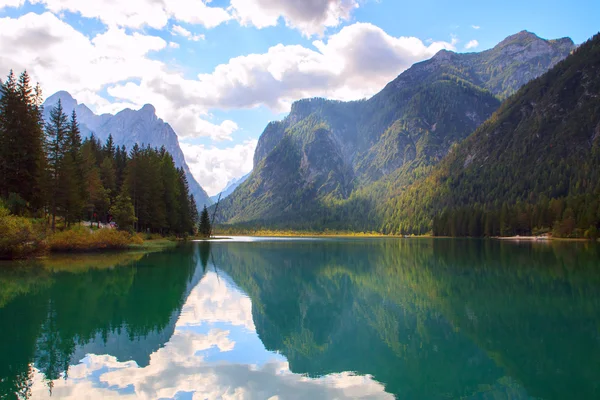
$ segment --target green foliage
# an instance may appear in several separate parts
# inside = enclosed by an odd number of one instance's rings
[[[206,238],[210,237],[212,231],[211,227],[211,223],[209,213],[206,207],[205,205],[200,215],[199,234],[202,237]]]
[[[11,215],[8,209],[0,201],[0,259],[9,259],[24,258],[41,253],[44,249],[43,237],[44,235],[43,227],[32,219]]]
[[[224,200],[218,216],[219,223],[253,226],[266,229],[343,230],[400,232],[396,205],[386,203],[387,198],[396,197],[412,184],[428,175],[439,162],[498,109],[501,97],[514,92],[531,78],[538,76],[568,54],[573,45],[571,41],[543,42],[547,52],[542,56],[529,58],[513,52],[507,53],[504,48],[510,45],[522,48],[526,54],[542,40],[527,32],[521,32],[505,41],[492,50],[476,54],[459,54],[443,51],[430,60],[414,65],[369,100],[349,102],[332,101],[316,98],[302,100],[293,104],[291,112],[283,121],[270,123],[260,138],[255,155],[253,173],[235,192]],[[414,209],[409,222],[411,231],[423,233],[431,231],[431,215]],[[480,232],[479,221],[472,221],[472,232]]]
[[[472,135],[462,143],[427,177],[387,201],[383,208],[386,224],[384,231],[394,233],[421,233],[432,232],[437,235],[470,236],[469,226],[472,220],[475,236],[520,235],[550,230],[556,237],[583,237],[587,228],[600,226],[599,204],[600,192],[600,153],[598,149],[600,134],[600,100],[588,93],[600,92],[600,80],[596,71],[600,61],[600,36],[597,35],[543,76],[531,82],[507,100],[495,114]]]
[[[121,193],[116,199],[110,210],[110,214],[112,215],[120,230],[133,231],[134,225],[137,220],[134,209],[133,205],[130,198],[127,193]]]
[[[50,112],[50,118],[43,129],[41,110],[41,88],[30,88],[28,75],[25,71],[17,80],[11,71],[6,81],[0,85],[0,198],[4,200],[15,214],[33,216],[49,216],[52,231],[73,225],[85,218],[100,225],[109,221],[113,212],[121,227],[179,236],[194,234],[198,219],[198,212],[183,170],[176,168],[172,156],[163,149],[141,148],[136,144],[129,155],[124,146],[117,148],[111,135],[103,146],[93,134],[82,142],[81,133],[75,112],[68,118],[64,112],[60,101]]]
[[[27,72],[23,72],[18,79],[14,75],[11,71],[5,83],[0,82],[0,197],[7,199],[12,192],[25,202],[25,207],[21,206],[16,211],[20,214],[35,212],[42,206],[43,198],[42,184],[44,177],[44,139],[41,115],[41,90],[38,85],[32,89]]]

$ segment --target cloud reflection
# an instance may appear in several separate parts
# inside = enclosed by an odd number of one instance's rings
[[[168,398],[225,399],[376,398],[393,399],[391,394],[385,393],[384,386],[369,376],[358,376],[348,371],[317,378],[292,373],[284,357],[266,350],[258,338],[252,318],[251,300],[235,287],[226,275],[209,272],[192,291],[185,304],[176,326],[175,332],[165,346],[151,354],[149,366],[141,368],[133,361],[118,361],[115,356],[89,354],[77,365],[69,368],[68,378],[52,381],[52,398],[70,399],[103,398],[136,398],[149,399]],[[35,369],[32,392],[32,398],[51,398],[43,374]],[[249,359],[258,361],[244,362]]]

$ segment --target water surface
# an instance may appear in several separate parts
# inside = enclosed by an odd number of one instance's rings
[[[0,264],[0,398],[88,398],[203,399],[230,398],[269,399],[387,398],[416,399],[600,399],[600,249],[588,243],[510,243],[478,240],[374,239],[321,239],[285,240],[245,238],[241,240],[195,243],[160,253],[142,254],[130,253],[50,258],[42,261]]]

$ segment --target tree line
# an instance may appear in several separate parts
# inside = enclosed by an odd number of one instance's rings
[[[75,111],[67,117],[60,101],[51,111],[48,122],[43,121],[42,91],[39,85],[33,87],[26,71],[17,78],[11,70],[5,82],[0,82],[0,197],[13,214],[45,219],[54,231],[59,223],[68,227],[83,220],[106,223],[114,221],[123,229],[181,236],[196,233],[199,215],[194,197],[190,193],[184,170],[176,167],[172,156],[163,147],[159,149],[135,145],[129,151],[123,146],[116,146],[111,135],[103,145],[93,134],[83,140]]]

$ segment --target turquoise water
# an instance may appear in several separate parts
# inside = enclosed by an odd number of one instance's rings
[[[284,240],[247,238],[242,240],[196,243],[159,253],[54,257],[39,261],[0,264],[0,398],[95,398],[194,399],[198,398],[285,399],[395,398],[406,399],[600,399],[600,248],[588,243],[507,243],[494,241],[438,239],[318,239]]]

